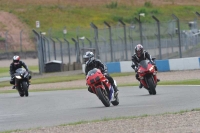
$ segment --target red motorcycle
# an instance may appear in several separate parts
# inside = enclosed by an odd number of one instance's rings
[[[157,72],[155,69],[155,66],[151,64],[148,60],[144,60],[140,62],[138,68],[138,72],[141,84],[142,83],[144,87],[144,88],[148,90],[150,95],[156,95],[157,78],[156,73],[157,75]],[[156,58],[152,59],[155,60],[155,59]]]
[[[87,75],[86,80],[87,85],[89,85],[92,89],[92,90],[102,102],[106,107],[109,107],[111,102],[114,106],[116,106],[120,103],[119,102],[118,94],[115,98],[114,96],[114,92],[113,88],[106,77],[102,74],[100,70],[96,68],[93,68],[95,69],[90,70]],[[116,82],[115,83],[116,85]]]

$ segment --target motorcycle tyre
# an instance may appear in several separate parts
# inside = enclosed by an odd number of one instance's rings
[[[149,94],[152,95],[152,93],[153,92],[149,91]]]
[[[22,85],[24,92],[25,96],[28,97],[29,95],[27,82],[23,81],[22,84]]]
[[[22,97],[24,97],[24,94],[18,94]]]
[[[110,106],[110,102],[108,96],[107,95],[107,91],[100,88],[97,88],[96,91],[98,98],[101,100],[105,107],[109,107]]]
[[[19,92],[20,97],[24,97],[24,92],[23,91],[19,91],[22,89],[19,90],[20,86],[18,84],[17,88],[18,94]]]
[[[18,89],[19,96],[20,95],[22,97],[24,97],[24,93],[19,91]]]
[[[149,94],[152,95],[156,95],[156,89],[155,91],[156,86],[154,84],[152,77],[150,76],[151,77],[147,77],[147,79],[149,87]]]

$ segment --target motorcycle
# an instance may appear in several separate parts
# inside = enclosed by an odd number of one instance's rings
[[[144,88],[148,90],[150,95],[156,95],[157,78],[157,71],[155,70],[155,66],[151,64],[148,60],[142,60],[139,64],[138,68],[138,72],[140,80],[140,81],[144,87]],[[153,58],[153,62],[155,59],[156,58]]]
[[[109,82],[107,78],[103,75],[99,69],[95,68],[91,70],[90,70],[87,75],[86,78],[86,84],[90,86],[93,92],[94,92],[104,105],[105,107],[109,107],[111,102],[114,106],[117,106],[119,104],[119,100],[118,95],[116,96],[114,96],[114,90],[112,86]],[[116,87],[116,81],[114,80]]]
[[[18,68],[15,72],[14,76],[15,80],[15,86],[18,91],[20,96],[23,97],[24,97],[24,94],[27,98],[29,95],[29,91],[28,93],[29,85],[29,75],[30,75],[28,71],[25,70],[27,69],[22,68]]]

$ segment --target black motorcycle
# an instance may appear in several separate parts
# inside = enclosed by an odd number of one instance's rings
[[[29,85],[29,79],[30,75],[28,71],[25,70],[27,69],[22,68],[18,68],[15,72],[14,76],[15,80],[15,86],[18,91],[20,96],[23,97],[24,97],[24,94],[27,98],[29,95],[29,91],[28,93]]]

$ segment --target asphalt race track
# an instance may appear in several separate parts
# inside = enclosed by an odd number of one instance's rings
[[[124,116],[137,116],[147,114],[159,114],[167,112],[177,112],[183,110],[190,110],[196,108],[200,108],[200,86],[157,86],[157,95],[149,95],[147,90],[136,87],[123,87],[119,88],[120,92],[119,93],[120,104],[118,106],[104,107],[100,100],[95,95],[90,93],[86,90],[53,91],[39,92],[30,92],[30,96],[21,98],[16,91],[15,93],[0,94],[0,131],[4,131],[18,129],[24,129],[65,124],[73,122],[77,122],[83,120],[92,120],[115,117]]]

